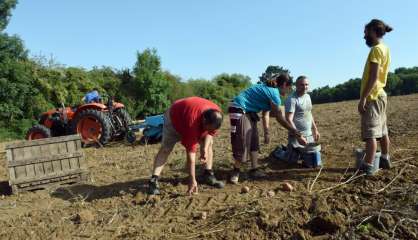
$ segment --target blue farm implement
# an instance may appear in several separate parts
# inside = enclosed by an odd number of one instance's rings
[[[143,138],[142,136],[141,142],[146,143],[155,143],[161,141],[162,137],[163,128],[164,120],[163,114],[159,115],[147,117],[146,117],[144,121],[140,123],[128,125],[128,132],[126,135],[126,140],[131,144],[135,142],[136,140],[136,132],[142,132],[143,134]]]

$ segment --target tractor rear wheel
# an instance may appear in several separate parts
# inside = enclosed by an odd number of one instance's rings
[[[28,130],[26,134],[26,139],[29,140],[33,140],[38,139],[47,138],[51,137],[51,133],[50,129],[43,125],[42,125],[36,124],[38,125],[35,125]]]
[[[113,120],[114,134],[115,132],[114,138],[120,140],[124,138],[125,138],[128,133],[128,128],[130,124],[131,126],[132,121],[130,116],[128,112],[123,108],[119,108],[114,111]]]
[[[80,134],[82,139],[85,144],[96,143],[103,145],[107,144],[110,140],[112,131],[109,117],[103,112],[93,109],[86,109],[77,115],[73,122],[74,122],[73,128],[75,133]]]
[[[129,114],[126,110],[125,108],[120,108],[115,111],[115,112],[117,115],[121,120],[123,125],[124,125],[123,127],[127,128],[132,122],[132,120]]]

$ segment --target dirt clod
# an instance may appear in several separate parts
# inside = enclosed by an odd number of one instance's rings
[[[241,193],[245,193],[244,194],[249,192],[250,190],[251,189],[247,186],[243,186],[241,189]]]
[[[78,215],[79,215],[82,222],[91,222],[95,220],[95,216],[92,211],[88,210],[89,209],[85,209],[81,211],[80,211]]]
[[[193,213],[193,219],[196,219],[203,220],[207,219],[207,212],[205,211],[201,211],[203,212],[199,212]]]
[[[288,182],[284,182],[282,185],[283,190],[286,191],[293,191],[294,190],[293,186],[289,183]]]

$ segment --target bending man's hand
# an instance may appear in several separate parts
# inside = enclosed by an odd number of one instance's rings
[[[188,189],[187,193],[190,195],[194,194],[198,194],[198,186],[197,181],[193,178],[191,178],[189,182]]]

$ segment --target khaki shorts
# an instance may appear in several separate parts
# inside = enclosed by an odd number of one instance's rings
[[[236,161],[243,162],[247,161],[247,155],[251,152],[259,151],[259,136],[257,126],[257,121],[251,120],[249,114],[245,114],[237,108],[231,107],[230,106],[229,111],[231,130],[231,143],[232,147],[233,157]]]
[[[371,101],[367,101],[366,106],[366,112],[361,115],[361,136],[363,140],[374,138],[375,139],[379,139],[383,137],[388,135],[387,120],[386,112],[387,106],[387,95],[379,95],[377,100]]]
[[[175,145],[177,142],[181,141],[181,137],[174,128],[174,126],[172,124],[170,114],[170,109],[169,109],[165,112],[164,117],[163,132],[162,137],[162,141],[161,145],[163,148],[172,149]]]

